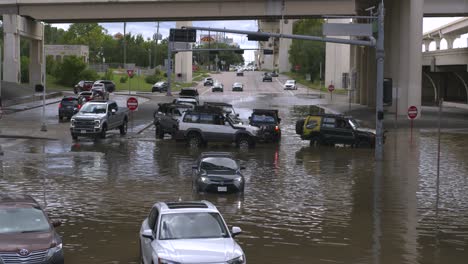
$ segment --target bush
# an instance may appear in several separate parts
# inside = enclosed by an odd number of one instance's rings
[[[65,56],[63,62],[57,70],[57,74],[58,82],[63,85],[71,87],[81,80],[80,72],[81,73],[86,69],[87,65],[82,59],[75,56]]]
[[[126,76],[121,76],[120,79],[120,83],[126,83],[128,79],[128,77]]]
[[[79,76],[80,80],[87,80],[94,81],[98,79],[99,77],[99,76],[96,71],[95,71],[91,69],[87,68],[80,72]]]
[[[112,69],[108,69],[105,74],[104,73],[103,79],[108,80],[113,80],[113,71]]]
[[[26,56],[21,56],[20,60],[21,66],[21,83],[29,83],[29,58]]]
[[[149,84],[153,84],[160,81],[161,79],[162,78],[158,75],[149,75],[145,77],[145,82]]]

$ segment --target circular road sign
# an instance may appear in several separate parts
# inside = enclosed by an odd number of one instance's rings
[[[128,68],[127,73],[129,77],[133,77],[134,73],[134,70],[129,69]]]
[[[335,89],[334,85],[332,84],[331,83],[328,87],[329,92],[333,92]]]
[[[407,114],[409,119],[415,119],[418,115],[418,110],[416,106],[410,106],[408,109],[408,110]]]
[[[128,98],[127,103],[127,107],[130,111],[134,111],[137,110],[138,106],[138,102],[137,98],[133,97],[129,97],[131,98]]]

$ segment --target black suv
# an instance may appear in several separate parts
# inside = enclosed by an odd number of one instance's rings
[[[281,137],[281,132],[280,125],[281,119],[278,114],[278,110],[262,109],[254,109],[250,117],[249,116],[249,121],[250,125],[255,126],[260,128],[259,138],[267,142],[269,141],[276,142],[280,141]]]
[[[272,82],[272,76],[270,74],[266,73],[263,75],[263,79],[262,80],[263,82],[267,81]]]
[[[193,88],[182,88],[180,92],[179,93],[179,97],[184,98],[182,97],[188,98],[192,98],[196,99],[198,105],[199,103],[199,94],[197,89]]]
[[[320,115],[310,115],[303,119],[296,122],[296,133],[301,136],[301,139],[310,141],[311,146],[328,145],[342,144],[346,145],[350,145],[354,147],[375,147],[375,138],[376,134],[375,130],[361,127],[357,121],[351,117],[331,114],[322,114]]]
[[[72,116],[78,112],[81,106],[79,103],[78,97],[72,96],[64,96],[59,104],[58,108],[58,112],[59,120],[60,121],[64,118],[70,119]]]

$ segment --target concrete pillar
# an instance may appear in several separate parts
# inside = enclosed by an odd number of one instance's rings
[[[453,45],[454,41],[460,36],[444,36],[444,37],[447,42],[447,49],[453,49]]]
[[[365,50],[367,54],[367,76],[366,80],[367,84],[366,86],[367,92],[367,106],[374,107],[376,106],[376,63],[376,56],[375,49],[373,48],[366,47]]]
[[[440,50],[440,45],[442,38],[438,37],[435,37],[434,40],[436,44],[436,50]]]
[[[356,73],[356,82],[355,80],[356,86],[354,92],[354,103],[360,104],[361,103],[360,96],[360,80],[361,78],[359,74],[360,72],[361,66],[361,62],[360,58],[361,54],[361,48],[357,46],[353,45],[351,48],[355,51],[351,54],[354,54],[354,58],[351,61],[352,64],[351,69],[352,69],[357,72]]]
[[[363,105],[367,105],[368,103],[367,80],[366,82],[367,74],[367,66],[368,68],[367,61],[367,55],[366,48],[362,47],[361,46],[360,66],[359,77],[360,97],[360,103]]]
[[[289,72],[291,69],[291,65],[289,59],[289,51],[290,47],[292,44],[292,39],[288,39],[282,38],[279,42],[279,71],[282,72]],[[280,25],[282,28],[283,34],[292,34],[294,20],[280,20]]]
[[[429,47],[433,40],[431,39],[423,39],[424,51],[424,52],[428,52],[429,51]]]
[[[42,76],[43,50],[43,41],[35,40],[31,40],[30,48],[30,52],[29,75],[29,82],[31,86],[32,87],[33,87],[37,84],[43,84]]]
[[[180,52],[176,54],[175,59],[175,75],[176,73],[175,80],[177,81],[185,83],[191,83],[192,81],[192,67],[193,53],[191,52]],[[192,26],[192,22],[177,21],[176,24],[176,28],[180,28],[184,26]]]
[[[4,81],[16,83],[20,83],[21,79],[20,72],[20,46],[19,21],[19,16],[12,14],[3,14],[4,48],[4,56],[3,73],[3,77]]]

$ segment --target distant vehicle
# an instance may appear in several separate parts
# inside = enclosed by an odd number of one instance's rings
[[[105,86],[105,84],[101,83],[94,83],[92,89],[91,88],[92,96],[92,100],[108,100],[109,98],[109,94],[106,89]]]
[[[254,147],[256,143],[259,130],[258,128],[248,125],[237,124],[230,116],[226,114],[220,109],[216,107],[209,108],[205,107],[197,107],[193,110],[185,112],[179,124],[179,128],[174,138],[181,140],[185,140],[193,148],[199,147],[203,144],[207,144],[209,142],[224,142],[235,143],[238,147],[243,148]]]
[[[275,71],[274,70],[271,74],[272,77],[279,77],[279,74]]]
[[[168,83],[164,81],[159,82],[155,83],[152,87],[152,92],[160,92],[160,93],[164,92],[168,90]]]
[[[240,171],[245,168],[241,167],[231,154],[220,152],[207,152],[201,154],[195,165],[192,167],[193,171],[193,177],[192,184],[194,192],[218,192],[222,193],[233,192],[243,192],[245,183],[244,177]]]
[[[77,94],[84,91],[90,91],[94,82],[95,81],[87,81],[83,80],[74,86],[74,93]]]
[[[276,142],[280,141],[281,137],[281,132],[280,125],[281,119],[278,114],[278,110],[262,109],[253,109],[252,115],[249,117],[249,121],[250,125],[255,126],[260,128],[259,138],[267,142],[269,141]]]
[[[139,232],[140,256],[140,262],[144,264],[155,264],[208,263],[245,264],[246,260],[244,253],[241,248],[233,238],[243,231],[238,227],[233,227],[229,230],[223,218],[215,206],[211,203],[207,201],[193,202],[159,202],[153,205],[148,216],[143,222]]]
[[[0,196],[0,263],[10,264],[11,263],[19,263],[64,264],[64,257],[62,239],[54,229],[61,225],[61,221],[57,220],[50,220],[37,201],[30,196],[26,195],[11,195],[3,193]]]
[[[270,74],[266,73],[263,75],[262,81],[265,82],[267,81],[272,82],[272,76]]]
[[[199,94],[197,89],[195,88],[182,88],[180,92],[179,93],[179,97],[183,97],[188,98],[190,97],[196,99],[197,103],[198,106],[199,102]]]
[[[125,135],[127,132],[128,114],[129,110],[125,107],[118,107],[117,103],[113,101],[90,101],[83,105],[78,113],[71,118],[71,123],[70,130],[72,138],[75,140],[80,136],[96,138],[105,138],[108,130],[119,129],[121,135]]]
[[[236,76],[244,76],[244,74],[243,70],[239,70],[236,72]]]
[[[175,104],[186,104],[194,106],[194,107],[198,105],[198,101],[195,98],[191,97],[181,97],[179,98],[175,98],[172,103]]]
[[[115,83],[113,81],[107,80],[98,80],[93,83],[95,84],[100,83],[104,84],[107,92],[109,93],[113,93],[115,90]]]
[[[294,80],[287,80],[284,85],[284,90],[297,90],[296,81]]]
[[[162,103],[154,113],[154,119],[153,123],[155,126],[155,133],[157,138],[164,138],[164,135],[167,134],[174,135],[178,128],[178,123],[181,118],[183,113],[188,110],[193,110],[194,106],[190,104],[180,104]]]
[[[328,114],[324,114],[320,115],[310,115],[296,122],[296,134],[300,135],[302,140],[310,140],[310,146],[331,145],[340,144],[349,145],[356,147],[374,147],[376,134],[375,130],[373,129],[362,128],[357,121],[350,117],[340,115]]]
[[[79,93],[78,97],[78,101],[80,105],[82,105],[87,102],[92,100],[92,92],[90,91],[87,91]]]
[[[64,96],[61,100],[58,107],[58,111],[59,121],[60,121],[64,118],[71,119],[72,116],[78,112],[81,107],[81,106],[77,97],[73,96]]]
[[[241,83],[237,82],[233,84],[232,87],[232,91],[241,91],[242,93],[244,85]]]
[[[213,78],[209,77],[207,78],[205,78],[203,84],[204,82],[204,86],[211,86],[215,83],[214,82]]]
[[[220,82],[216,82],[216,84],[215,82],[212,88],[212,92],[223,92],[224,90],[224,85],[221,83]]]

